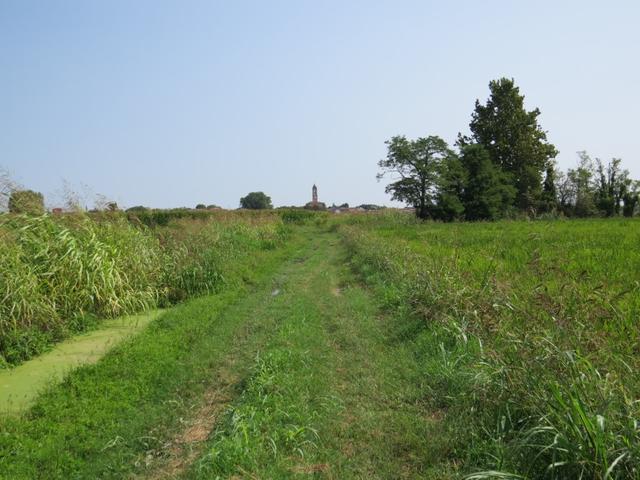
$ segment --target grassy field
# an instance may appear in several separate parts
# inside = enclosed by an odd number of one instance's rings
[[[434,421],[416,400],[421,387],[409,381],[419,374],[411,352],[395,342],[386,330],[387,318],[380,313],[373,295],[359,284],[346,263],[346,253],[336,235],[305,226],[297,231],[286,247],[262,253],[254,262],[251,286],[189,301],[163,314],[145,333],[111,351],[96,365],[83,367],[70,374],[64,382],[43,395],[26,416],[1,420],[0,451],[0,478],[8,478],[183,478],[306,478],[311,475],[329,478],[412,478],[426,471],[437,452],[427,440]]]
[[[137,226],[127,235],[146,235],[168,263],[157,287],[167,305],[177,302],[141,333],[110,351],[98,363],[79,368],[41,395],[29,411],[17,418],[0,418],[0,479],[128,478],[237,479],[297,478],[554,479],[579,478],[620,479],[640,477],[638,317],[640,304],[640,221],[606,220],[456,224],[420,223],[405,214],[368,214],[333,217],[286,212],[277,216],[209,219],[173,219],[164,226]],[[186,292],[169,301],[167,287],[179,285]],[[206,287],[207,279],[225,279]]]
[[[464,464],[463,472],[476,474],[474,478],[636,478],[640,469],[639,393],[638,320],[640,301],[640,222],[634,220],[604,220],[454,224],[416,224],[411,218],[398,216],[348,218],[337,227],[352,254],[355,267],[384,299],[388,308],[407,319],[403,340],[416,346],[416,361],[423,365],[425,399],[443,415],[443,429],[450,445],[451,465]]]

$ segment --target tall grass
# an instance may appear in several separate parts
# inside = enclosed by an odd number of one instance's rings
[[[297,208],[282,208],[277,211],[283,222],[289,224],[298,224],[298,225],[314,223],[318,225],[326,223],[329,215],[327,211],[320,211]]]
[[[425,397],[432,408],[444,412],[445,430],[451,431],[452,463],[463,465],[470,478],[637,478],[640,474],[640,393],[637,322],[640,298],[640,255],[637,249],[640,224],[634,221],[536,222],[508,222],[464,225],[408,224],[403,220],[376,218],[343,219],[338,227],[353,256],[353,264],[403,320],[395,326],[399,338],[415,345],[417,360],[424,364]]]
[[[41,352],[54,342],[72,333],[84,330],[101,318],[133,313],[158,306],[166,306],[192,296],[217,291],[228,281],[234,281],[242,275],[233,265],[235,259],[256,249],[272,248],[283,240],[285,232],[278,216],[237,215],[175,220],[164,227],[148,228],[143,225],[134,226],[122,215],[90,216],[80,214],[57,216],[20,216],[5,214],[0,217],[0,364],[15,364]]]
[[[217,221],[181,220],[172,222],[168,227],[157,231],[163,253],[161,264],[163,275],[160,288],[162,293],[162,304],[173,303],[195,295],[217,292],[225,283],[242,280],[242,272],[237,270],[239,258],[254,250],[273,249],[286,238],[286,229],[276,216],[268,216],[258,217],[235,217],[233,221],[221,222]]]

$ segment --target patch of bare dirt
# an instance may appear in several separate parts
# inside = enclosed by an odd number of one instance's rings
[[[185,428],[174,437],[167,445],[167,449],[164,453],[164,463],[146,477],[151,480],[168,479],[176,478],[188,468],[204,449],[206,442],[214,428],[217,421],[221,414],[233,399],[231,392],[232,386],[240,380],[227,372],[220,372],[220,384],[205,393],[202,404],[188,420]]]
[[[305,474],[310,474],[324,472],[330,468],[329,464],[324,463],[322,464],[302,465],[294,467],[292,470],[294,473]]]

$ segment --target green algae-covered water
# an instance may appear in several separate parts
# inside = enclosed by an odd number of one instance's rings
[[[39,393],[48,386],[60,382],[69,371],[78,366],[97,362],[108,350],[126,338],[140,331],[161,314],[161,309],[142,314],[123,317],[103,321],[98,329],[76,336],[58,344],[52,350],[11,369],[5,370],[0,370],[0,415],[21,413],[33,404]]]

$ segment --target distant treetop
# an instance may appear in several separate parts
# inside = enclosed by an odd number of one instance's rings
[[[240,207],[247,209],[272,209],[273,207],[270,197],[263,192],[251,192],[240,199]]]
[[[149,210],[149,208],[141,205],[137,205],[139,206],[134,206],[127,209],[126,208],[126,212],[134,212],[132,213],[139,212],[144,212]]]

